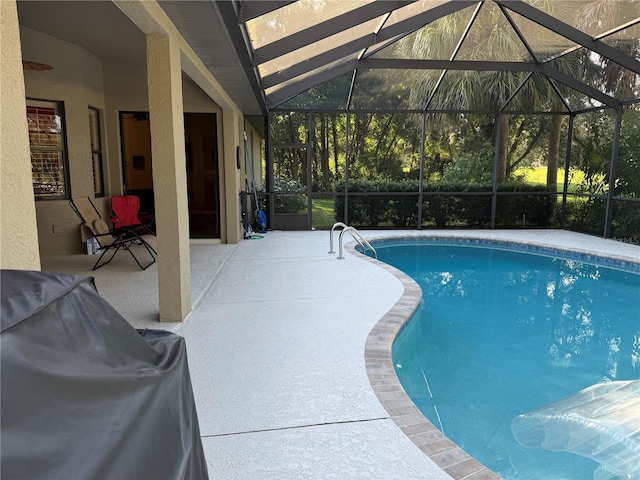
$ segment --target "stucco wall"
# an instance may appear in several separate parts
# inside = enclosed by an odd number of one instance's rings
[[[119,129],[119,111],[134,111],[149,112],[146,68],[125,67],[121,65],[105,62],[104,67],[105,102],[105,124],[108,132],[116,132],[107,138],[109,155],[108,166],[112,189],[111,195],[122,195],[123,187],[121,156],[121,145]],[[217,117],[218,157],[222,159],[222,109],[192,81],[183,77],[183,107],[185,112],[192,113],[215,113]],[[225,208],[224,187],[223,183],[224,173],[221,166],[219,174],[220,178],[219,188],[221,193],[220,205],[222,230],[224,228]]]
[[[28,98],[33,98],[64,102],[65,123],[70,182],[70,191],[72,196],[93,196],[93,180],[88,115],[88,107],[92,106],[101,110],[104,108],[102,64],[101,60],[78,46],[31,29],[20,27],[23,58],[51,65],[54,70],[42,71],[25,71],[25,93]],[[43,256],[67,253],[76,253],[81,251],[79,220],[70,207],[67,200],[36,200],[37,219],[39,236],[40,252]],[[103,202],[98,201],[97,206],[102,207]]]
[[[108,160],[109,175],[111,179],[112,195],[121,195],[123,187],[121,160],[121,146],[119,128],[119,111],[134,111],[149,112],[146,68],[141,67],[137,68],[129,66],[125,67],[121,65],[105,62],[104,66],[105,106],[105,126],[108,132],[114,132],[107,137],[109,155]],[[216,113],[219,117],[222,111],[218,105],[210,98],[194,83],[187,80],[183,82],[183,103],[185,112],[198,113]]]
[[[245,121],[245,131],[247,135],[247,142],[252,163],[254,176],[256,187],[259,190],[263,188],[262,167],[262,139],[260,135],[248,121]]]
[[[138,68],[105,62],[81,47],[31,29],[20,27],[23,58],[52,65],[54,70],[25,72],[25,97],[64,102],[66,134],[68,150],[71,196],[93,196],[93,179],[89,133],[88,106],[98,108],[101,113],[105,186],[105,197],[93,200],[105,219],[110,216],[110,196],[122,194],[121,152],[118,115],[120,111],[148,111],[147,80],[144,65]],[[45,200],[36,202],[38,237],[41,256],[81,252],[79,221],[66,200]],[[183,85],[184,109],[188,112],[204,112],[221,114],[221,109],[192,82],[184,81]]]
[[[0,189],[2,196],[0,211],[0,269],[40,270],[40,266],[35,209],[31,180],[31,169],[22,66],[20,52],[20,40],[17,19],[16,3],[11,1],[0,1],[0,63],[2,67],[0,71],[0,155]]]

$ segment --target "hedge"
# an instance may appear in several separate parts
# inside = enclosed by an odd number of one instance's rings
[[[380,226],[392,226],[398,228],[416,228],[418,216],[418,180],[405,180],[397,181],[383,179],[379,180],[350,180],[349,185],[349,223],[354,226],[373,228]],[[423,196],[422,215],[423,223],[433,223],[436,227],[459,226],[472,226],[485,227],[490,225],[492,185],[460,183],[424,183],[423,188]],[[556,201],[556,194],[550,194],[546,186],[517,183],[502,183],[498,187],[499,194],[497,202],[496,223],[501,226],[550,226],[553,220]],[[334,190],[337,195],[334,208],[336,221],[344,221],[344,180],[334,183]]]

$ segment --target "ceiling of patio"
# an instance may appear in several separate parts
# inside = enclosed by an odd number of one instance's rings
[[[17,0],[18,16],[21,25],[82,47],[105,61],[119,65],[123,68],[146,68],[146,50],[145,35],[113,2],[105,0],[80,1],[76,0]],[[250,61],[248,72],[240,60],[213,2],[200,0],[196,1],[159,2],[167,13],[227,93],[246,115],[262,115],[267,111],[256,84],[249,81],[251,70]],[[31,61],[44,61],[37,58],[27,58]]]
[[[565,111],[599,105],[619,106],[621,102],[635,102],[640,95],[640,0],[343,0],[308,0],[286,1],[256,0],[158,0],[161,7],[229,95],[247,115],[260,115],[278,107],[328,108],[333,110],[383,108],[415,111],[442,108],[439,98],[445,82],[454,83],[470,75],[489,75],[508,74],[510,79],[505,96],[510,102],[527,82],[547,82],[552,86]],[[83,46],[103,58],[144,63],[144,36],[112,2],[18,1],[20,21],[25,25]],[[372,85],[380,92],[397,91],[398,102],[381,106]],[[608,75],[595,75],[580,64],[580,57],[608,71]],[[415,81],[426,76],[435,77],[416,92]],[[579,108],[571,102],[580,97]]]

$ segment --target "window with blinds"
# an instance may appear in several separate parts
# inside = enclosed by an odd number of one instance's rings
[[[89,117],[89,124],[91,147],[92,167],[93,177],[94,193],[96,197],[101,197],[105,195],[104,188],[103,155],[102,148],[100,112],[97,108],[89,107],[88,111]]]
[[[55,198],[69,198],[68,164],[62,112],[62,104],[58,102],[27,99],[27,115],[32,166],[32,176],[34,192],[36,199]]]

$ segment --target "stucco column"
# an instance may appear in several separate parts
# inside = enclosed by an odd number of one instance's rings
[[[240,144],[244,142],[244,137],[241,138],[240,126],[241,119],[234,109],[224,109],[222,117],[223,129],[224,157],[224,186],[226,205],[226,239],[227,243],[238,243],[242,238],[241,211],[239,195],[244,186],[241,180],[241,169],[237,169],[237,160],[236,153],[238,146],[240,149],[240,163],[243,167],[245,163],[244,154],[244,145]]]
[[[26,104],[16,0],[0,0],[0,85],[0,183],[2,195],[0,206],[0,269],[40,270],[40,262],[35,204],[32,180],[30,153],[26,115]]]
[[[171,322],[182,321],[191,310],[190,280],[190,261],[184,128],[180,50],[176,40],[166,35],[147,35],[147,68],[155,205],[155,213],[158,243],[158,275],[160,320]]]

